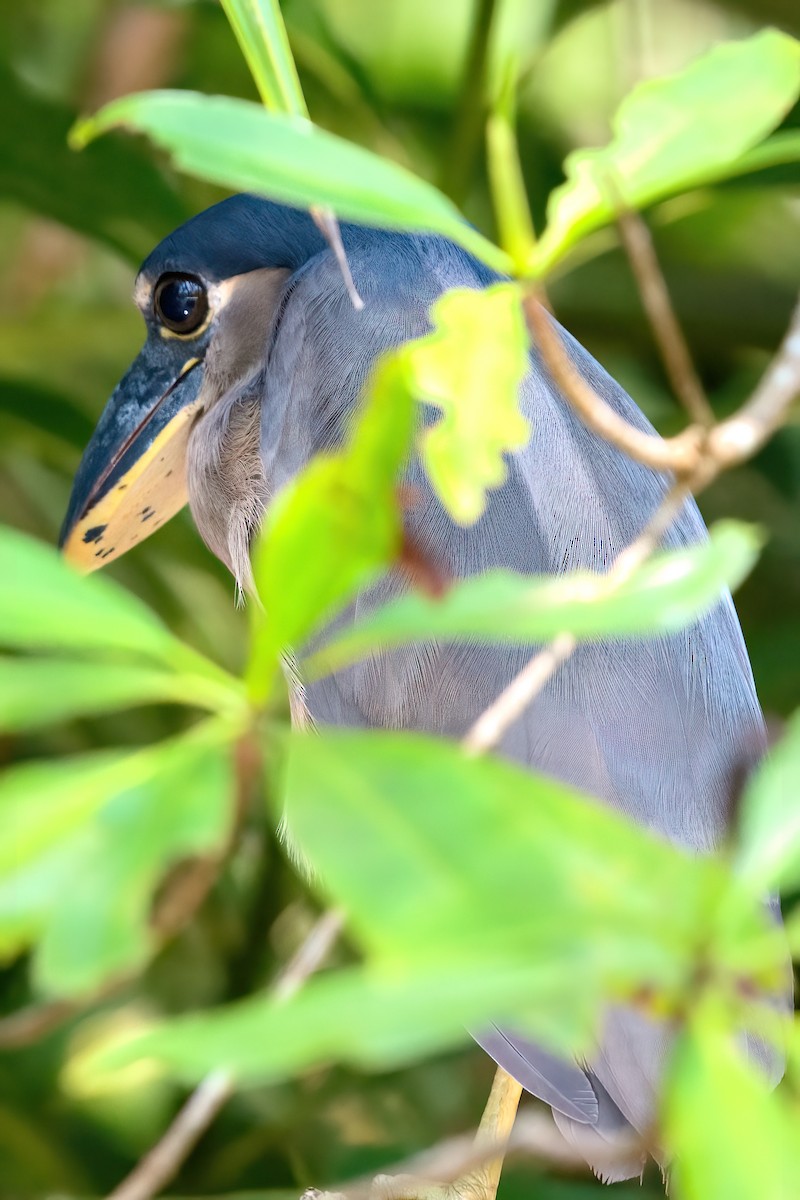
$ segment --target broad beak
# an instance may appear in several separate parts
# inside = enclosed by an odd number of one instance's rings
[[[186,453],[190,429],[201,407],[202,365],[200,358],[186,358],[186,348],[179,343],[166,344],[149,340],[112,395],[79,465],[59,543],[68,559],[85,572],[92,571],[124,553],[170,519],[187,502]]]

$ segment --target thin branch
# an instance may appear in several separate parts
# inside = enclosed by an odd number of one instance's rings
[[[173,1178],[233,1092],[234,1080],[228,1071],[218,1070],[209,1074],[192,1093],[158,1142],[118,1187],[108,1195],[107,1200],[150,1200]],[[344,916],[337,910],[327,910],[320,916],[299,948],[270,990],[273,997],[288,1000],[321,965],[341,931]]]
[[[709,453],[721,469],[741,463],[757,452],[787,417],[793,404],[800,396],[800,302],[798,302],[786,334],[777,353],[750,398],[737,413],[717,426],[709,433]]]
[[[232,1094],[232,1078],[227,1071],[217,1071],[206,1077],[190,1096],[160,1140],[138,1164],[125,1180],[108,1195],[107,1200],[149,1200],[169,1182]]]
[[[552,320],[541,303],[542,293],[538,290],[527,294],[523,302],[526,319],[533,339],[554,382],[588,428],[631,458],[656,471],[669,472],[684,476],[692,473],[697,467],[702,450],[705,431],[693,425],[671,439],[663,439],[658,435],[645,433],[631,425],[594,391],[571,362]]]
[[[643,308],[647,316],[671,386],[693,422],[709,428],[715,419],[696,370],[684,335],[676,316],[669,292],[656,254],[651,233],[646,223],[638,213],[620,205],[617,221],[623,246],[627,254]]]
[[[360,312],[364,307],[364,302],[357,290],[352,275],[351,270],[342,239],[340,227],[337,218],[331,209],[320,206],[312,206],[309,210],[310,216],[328,244],[333,254],[343,279],[348,295],[355,310]]]
[[[468,754],[475,755],[485,752],[499,743],[506,731],[521,716],[562,663],[570,657],[577,645],[576,639],[570,633],[559,633],[547,647],[537,653],[515,677],[490,706],[481,713],[462,740],[462,745]]]
[[[0,1020],[0,1050],[29,1046],[39,1040],[82,1011],[85,1006],[68,1001],[57,1000],[28,1006]]]
[[[344,913],[337,909],[329,909],[320,916],[292,958],[277,978],[271,990],[276,999],[287,1000],[299,990],[308,978],[320,968],[342,930],[344,923]]]
[[[721,471],[751,456],[785,419],[794,400],[800,395],[800,301],[780,348],[749,401],[732,418],[707,430],[693,425],[681,437],[692,436],[683,445],[694,446],[677,481],[671,487],[639,536],[618,556],[605,578],[609,591],[617,589],[657,548],[688,497],[706,487]],[[588,386],[572,365],[544,308],[530,294],[524,301],[526,317],[554,379],[589,427],[628,454],[630,439],[674,448],[679,438],[666,442],[653,435],[642,435],[620,417]],[[485,752],[498,744],[560,666],[571,656],[577,645],[576,639],[566,630],[532,658],[489,707],[475,721],[461,743],[470,755]],[[644,463],[642,455],[630,454]]]

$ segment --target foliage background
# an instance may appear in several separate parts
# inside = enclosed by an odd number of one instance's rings
[[[222,10],[213,2],[137,5],[96,0],[43,0],[20,6],[4,0],[0,10],[0,240],[0,521],[54,541],[79,453],[112,386],[138,348],[141,328],[128,296],[137,262],[175,223],[220,197],[211,187],[175,176],[146,145],[115,134],[77,157],[65,148],[65,135],[75,113],[132,90],[162,85],[256,97]],[[408,164],[449,191],[478,226],[492,232],[474,82],[466,71],[471,28],[489,4],[409,0],[287,0],[283,7],[311,116],[317,123]],[[245,1092],[232,1103],[181,1173],[173,1195],[288,1192],[376,1168],[477,1121],[493,1067],[478,1050],[470,1049],[390,1076],[366,1078],[340,1068],[316,1072],[291,1085]],[[716,5],[686,0],[619,0],[610,4],[509,0],[500,4],[489,69],[497,71],[512,48],[527,68],[518,117],[526,181],[538,221],[568,149],[606,141],[609,113],[636,79],[677,68],[719,40],[744,35],[768,21],[800,35],[800,17],[792,0],[738,0]],[[778,168],[659,206],[649,217],[673,297],[715,409],[722,415],[746,395],[783,333],[800,276],[800,192],[797,168]],[[0,1198],[102,1195],[138,1159],[181,1097],[171,1085],[130,1079],[125,1091],[89,1100],[72,1086],[81,1047],[101,1037],[109,1017],[100,1003],[90,1015],[65,1024],[34,1047],[6,1053],[0,1061]],[[253,827],[232,871],[220,882],[195,925],[156,960],[121,1010],[131,1022],[147,1011],[174,1012],[240,996],[272,976],[308,929],[314,910],[267,827]],[[726,514],[759,520],[769,532],[769,545],[737,600],[764,709],[776,723],[800,702],[800,429],[784,428],[757,460],[723,477],[701,500],[707,521]],[[597,235],[583,262],[552,282],[551,293],[559,317],[622,382],[664,433],[683,420],[665,383],[624,257],[610,235]],[[234,609],[232,583],[204,549],[185,514],[110,570],[157,609],[178,634],[236,670],[242,662],[247,619]],[[179,728],[185,717],[173,708],[151,707],[0,742],[3,763],[109,744],[148,744]],[[597,1190],[590,1181],[541,1177],[532,1188],[533,1167],[517,1167],[504,1178],[502,1193],[577,1200]],[[25,963],[0,973],[0,1012],[26,1003]],[[785,124],[800,127],[797,108]]]

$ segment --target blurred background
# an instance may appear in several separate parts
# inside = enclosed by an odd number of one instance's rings
[[[74,155],[64,141],[74,116],[126,91],[165,86],[257,97],[224,15],[214,0],[145,4],[111,0],[0,0],[0,520],[54,542],[80,451],[114,384],[138,348],[142,329],[129,297],[138,262],[165,233],[223,193],[174,174],[146,144],[117,134]],[[483,107],[473,35],[495,15],[485,57],[490,87],[514,56],[520,76],[519,132],[526,179],[537,225],[570,148],[606,142],[611,112],[635,81],[676,69],[712,45],[772,23],[800,36],[798,0],[613,0],[437,0],[284,0],[285,17],[312,117],[319,124],[406,164],[447,190],[476,224],[493,233],[483,159]],[[17,1044],[0,1055],[0,1200],[103,1196],[156,1137],[182,1098],[171,1085],[118,1076],[111,1091],[82,1071],[82,1051],[125,1023],[134,1025],[154,1011],[173,1012],[235,998],[268,981],[307,931],[315,912],[265,823],[256,822],[194,925],[157,958],[142,980],[82,1015],[61,1020],[31,1045]],[[476,1123],[488,1090],[493,1066],[473,1048],[388,1077],[365,1077],[340,1069],[315,1072],[292,1085],[247,1092],[232,1102],[174,1184],[173,1196],[286,1196],[378,1167]],[[778,168],[663,204],[647,215],[679,316],[717,413],[726,414],[748,393],[785,330],[800,280],[800,169]],[[776,725],[800,700],[800,428],[786,427],[754,462],[720,480],[701,500],[708,521],[727,514],[761,522],[770,536],[762,561],[737,598],[763,708]],[[608,232],[585,245],[552,282],[551,295],[559,318],[628,389],[662,432],[675,431],[684,419],[666,384],[625,258]],[[234,608],[234,587],[182,515],[109,571],[158,610],[176,632],[235,670],[242,660],[247,616]],[[2,761],[160,739],[187,718],[156,707],[57,728],[42,736],[0,740]],[[600,1192],[591,1180],[552,1176],[520,1163],[505,1176],[500,1196],[577,1200]],[[0,1016],[31,1003],[24,961],[0,971]],[[660,1195],[656,1180],[617,1189],[615,1195]]]

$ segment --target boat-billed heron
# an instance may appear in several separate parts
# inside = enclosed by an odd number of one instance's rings
[[[195,217],[163,241],[146,260],[136,280],[135,297],[148,329],[144,348],[115,390],[80,464],[61,539],[68,557],[85,568],[100,567],[146,537],[188,502],[201,537],[246,589],[250,579],[248,548],[270,498],[318,452],[341,442],[377,354],[429,331],[429,307],[447,288],[483,288],[496,277],[446,239],[343,225],[342,238],[364,309],[354,308],[334,256],[308,214],[256,198],[238,195]],[[671,637],[580,646],[501,741],[500,753],[576,786],[686,847],[706,852],[721,840],[741,778],[764,750],[764,729],[746,651],[730,596],[708,615]],[[407,467],[416,500],[405,516],[411,537],[448,575],[459,579],[498,566],[532,574],[604,569],[637,536],[663,495],[668,482],[589,432],[557,391],[533,348],[519,400],[533,432],[528,446],[507,456],[507,480],[489,495],[486,512],[472,528],[455,524],[434,494],[418,461]],[[639,1176],[643,1155],[608,1151],[621,1131],[650,1130],[670,1035],[667,1028],[627,1009],[609,1010],[596,1051],[587,1063],[561,1060],[505,1028],[479,1030],[477,1040],[509,1075],[551,1107],[558,1125],[606,1179]],[[471,642],[420,646],[380,655],[309,686],[305,699],[311,717],[320,724],[419,730],[458,738],[511,680],[533,653],[530,645],[490,647]],[[578,343],[562,334],[571,361],[608,403],[640,430],[652,429],[638,407]],[[694,502],[688,501],[664,542],[675,547],[704,538],[705,528]],[[350,617],[405,585],[392,573],[349,608]]]

